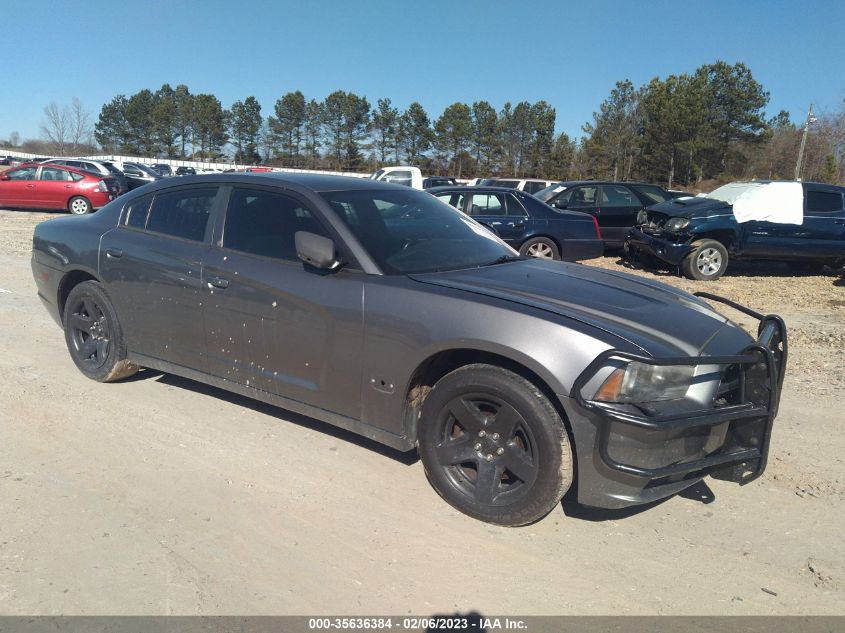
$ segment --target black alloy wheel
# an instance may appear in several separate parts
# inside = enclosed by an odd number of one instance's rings
[[[115,310],[102,284],[95,281],[85,281],[73,287],[68,296],[64,306],[63,319],[67,347],[74,362],[80,371],[89,378],[102,382],[112,382],[135,374],[139,369],[138,365],[127,359],[127,351],[121,327]]]
[[[428,477],[434,488],[447,502],[468,515],[495,524],[511,526],[523,525],[541,519],[558,503],[572,482],[572,455],[567,431],[556,409],[542,391],[523,377],[500,367],[478,364],[460,368],[440,379],[424,400],[418,433],[418,449]]]
[[[69,306],[67,325],[71,347],[71,352],[77,362],[83,365],[91,371],[97,370],[107,362],[111,343],[111,331],[110,325],[103,309],[92,297],[86,296],[77,297],[75,302]]]

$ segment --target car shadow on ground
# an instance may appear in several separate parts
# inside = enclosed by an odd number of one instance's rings
[[[222,389],[175,375],[148,369],[144,369],[121,382],[128,382],[142,380],[155,380],[165,385],[171,386],[220,399],[235,405],[277,418],[282,421],[292,423],[361,447],[392,459],[407,466],[415,464],[419,459],[416,451],[402,452],[354,433],[313,418]]]
[[[626,519],[648,511],[664,503],[673,497],[672,496],[646,504],[617,509],[606,509],[583,506],[577,503],[575,490],[571,490],[562,500],[562,510],[567,517],[594,522],[617,521]],[[709,504],[715,501],[715,495],[705,481],[700,481],[676,495],[686,499],[698,501],[704,504]]]
[[[842,275],[842,271],[828,267],[820,271],[800,271],[792,268],[784,262],[764,261],[735,261],[730,263],[724,274],[724,278],[737,277],[763,277],[767,278],[782,277],[821,277],[838,278]],[[667,264],[660,264],[656,267],[644,265],[640,262],[634,262],[627,260],[622,256],[614,262],[618,265],[629,270],[637,270],[650,273],[658,277],[682,277],[677,267]]]

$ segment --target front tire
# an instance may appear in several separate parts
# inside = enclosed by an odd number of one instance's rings
[[[681,267],[683,274],[690,279],[706,281],[716,280],[723,275],[728,265],[728,252],[724,245],[715,240],[709,239],[692,242],[694,249],[683,261]]]
[[[524,256],[529,256],[548,259],[560,260],[560,252],[555,242],[549,238],[543,237],[536,237],[528,240],[520,246],[520,254]]]
[[[111,382],[134,375],[139,369],[137,365],[127,360],[127,351],[122,332],[115,310],[101,283],[93,281],[87,281],[79,284],[72,289],[65,304],[63,319],[67,347],[74,362],[80,371],[87,377],[100,382]]]
[[[569,488],[573,479],[572,453],[567,432],[559,414],[547,397],[533,384],[519,375],[499,367],[476,363],[455,370],[438,381],[423,403],[418,438],[418,450],[430,483],[444,500],[463,513],[486,522],[506,526],[521,526],[541,519],[555,507]]]
[[[92,206],[89,200],[81,196],[74,196],[68,203],[68,209],[71,214],[78,215],[85,215],[92,212]]]

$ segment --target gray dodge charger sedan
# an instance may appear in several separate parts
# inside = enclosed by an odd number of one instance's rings
[[[758,318],[760,323],[755,339],[697,297],[628,275],[578,265],[521,257],[482,225],[426,193],[370,180],[299,174],[224,174],[161,180],[119,198],[91,216],[56,218],[36,227],[31,264],[40,297],[64,331],[70,355],[81,372],[99,382],[121,380],[143,367],[173,373],[261,400],[348,429],[402,451],[418,450],[430,483],[447,502],[472,517],[503,525],[523,525],[545,516],[568,491],[582,504],[610,509],[650,502],[679,492],[708,475],[745,484],[763,473],[786,362],[786,332],[781,318],[762,315],[712,295],[707,297]]]

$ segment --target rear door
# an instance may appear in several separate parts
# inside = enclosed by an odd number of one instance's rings
[[[46,207],[56,209],[65,208],[76,187],[72,172],[57,166],[43,165],[40,169],[40,174],[37,183],[37,197],[40,204]]]
[[[507,205],[507,193],[474,193],[469,196],[467,213],[477,221],[489,227],[505,241],[513,246],[521,235],[524,227],[524,217],[519,223],[518,229],[514,220],[519,218],[508,218]]]
[[[103,236],[100,251],[100,272],[115,305],[129,349],[134,352],[200,371],[207,371],[203,309],[205,295],[202,276],[202,260],[207,251],[211,233],[210,219],[221,187],[214,185],[195,185],[163,190],[135,199],[124,208],[120,225]]]
[[[644,206],[634,192],[626,186],[615,184],[606,184],[601,186],[601,191],[598,218],[603,237],[606,241],[623,242],[636,222],[637,215]]]
[[[795,243],[795,254],[803,258],[845,258],[845,211],[842,190],[836,187],[820,185],[804,185],[805,198],[803,234]]]
[[[296,257],[295,232],[304,231],[332,237],[309,201],[293,192],[251,185],[232,187],[222,228],[216,232],[213,246],[204,264],[205,326],[210,372],[219,377],[354,418],[360,417],[361,363],[363,332],[363,274],[351,265],[330,274],[307,267]]]

